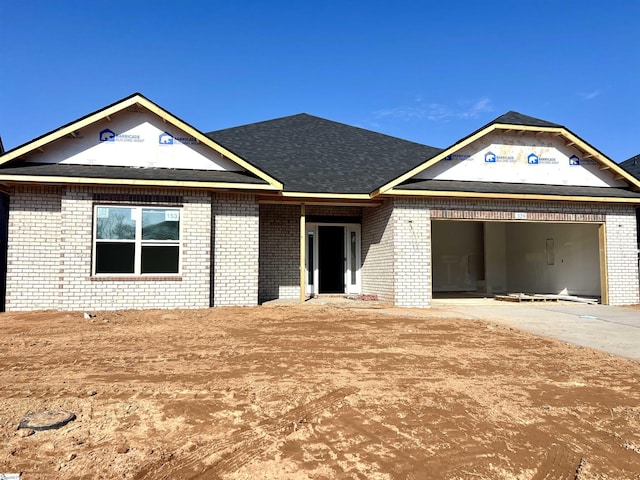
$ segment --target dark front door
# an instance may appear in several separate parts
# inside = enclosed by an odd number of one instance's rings
[[[345,293],[344,286],[344,227],[338,226],[318,226],[318,260],[319,294],[341,293]]]

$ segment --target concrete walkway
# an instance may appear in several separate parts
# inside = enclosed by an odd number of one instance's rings
[[[495,304],[489,305],[456,305],[438,306],[444,310],[448,310],[470,318],[486,320],[528,331],[537,335],[555,338],[566,342],[597,349],[616,355],[635,360],[640,360],[640,310],[632,308],[562,303],[509,303],[499,305]]]

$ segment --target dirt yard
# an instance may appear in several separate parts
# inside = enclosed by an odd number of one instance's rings
[[[100,313],[89,321],[80,313],[44,312],[0,315],[0,473],[22,473],[21,479],[310,479],[640,479],[640,364],[587,349],[543,339],[494,324],[454,318],[435,308],[416,316],[410,311],[377,310],[363,301],[337,305],[273,306],[185,311],[125,311]],[[57,430],[37,431],[16,428],[24,414],[49,409],[74,411],[78,418]]]

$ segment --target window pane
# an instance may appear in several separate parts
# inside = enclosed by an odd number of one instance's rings
[[[96,245],[96,273],[134,273],[135,244],[127,242],[98,242]]]
[[[97,223],[97,239],[122,239],[127,240],[135,238],[136,222],[133,212],[134,208],[118,207],[97,207],[96,211]]]
[[[141,273],[178,273],[179,269],[179,246],[174,246],[165,245],[161,246],[142,246],[142,269]]]
[[[180,220],[180,211],[176,209],[142,209],[142,240],[179,240]]]

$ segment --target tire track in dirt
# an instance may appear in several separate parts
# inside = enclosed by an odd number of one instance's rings
[[[565,447],[557,445],[552,445],[548,451],[546,458],[540,466],[536,474],[532,480],[576,480],[579,468],[582,460],[580,456]]]
[[[320,415],[324,412],[336,408],[341,400],[359,391],[354,387],[343,387],[327,394],[315,400],[291,410],[282,416],[267,420],[249,430],[245,430],[231,435],[227,439],[198,446],[194,451],[173,461],[147,466],[136,475],[135,480],[154,479],[170,479],[174,478],[189,479],[217,478],[221,475],[232,472],[263,454],[277,439],[290,434],[296,430],[298,425],[306,423],[308,418]],[[207,465],[206,460],[220,452],[219,458],[211,465]]]

